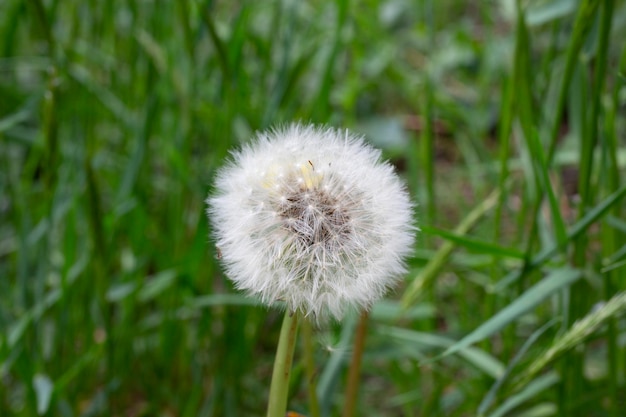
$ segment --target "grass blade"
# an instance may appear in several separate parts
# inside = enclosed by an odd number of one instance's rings
[[[430,287],[433,281],[445,264],[456,246],[453,242],[445,242],[436,253],[431,260],[410,284],[405,291],[402,300],[403,309],[408,309],[417,299],[420,296],[424,289]],[[469,213],[457,227],[455,233],[461,235],[467,233],[487,212],[493,208],[498,201],[500,190],[495,190],[473,210]]]
[[[565,288],[577,280],[582,276],[581,272],[577,270],[565,267],[554,271],[521,295],[505,308],[486,321],[475,330],[446,350],[439,358],[453,354],[464,348],[465,348],[490,336],[532,309],[558,290]]]
[[[556,372],[551,372],[536,379],[521,392],[512,396],[508,399],[497,409],[493,413],[489,414],[489,417],[500,417],[507,416],[515,408],[539,394],[545,391],[559,382],[560,378]]]

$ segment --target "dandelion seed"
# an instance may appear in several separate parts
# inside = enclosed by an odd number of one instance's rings
[[[380,160],[380,152],[365,143],[363,139],[345,131],[306,125],[293,124],[284,128],[258,134],[254,142],[234,153],[230,162],[218,172],[215,193],[207,199],[208,213],[227,274],[237,287],[271,305],[278,300],[284,300],[290,311],[297,311],[320,319],[330,316],[340,319],[347,309],[368,308],[392,286],[405,271],[404,259],[411,250],[415,229],[412,225],[412,207],[407,191],[389,163]]]

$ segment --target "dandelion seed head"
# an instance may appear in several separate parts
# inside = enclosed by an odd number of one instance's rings
[[[404,259],[411,250],[415,229],[412,225],[412,206],[406,189],[389,164],[380,160],[380,152],[365,143],[363,139],[345,131],[306,125],[294,124],[283,128],[258,134],[254,141],[233,154],[231,160],[218,172],[214,194],[207,199],[208,213],[226,272],[237,288],[259,297],[268,305],[283,300],[289,309],[320,319],[330,316],[340,319],[347,309],[367,308],[393,285],[405,271]]]

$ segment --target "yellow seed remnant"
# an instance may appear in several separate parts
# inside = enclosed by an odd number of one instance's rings
[[[308,159],[309,166],[305,165],[301,165],[300,169],[302,176],[306,189],[313,189],[317,187],[320,183],[322,179],[322,175],[316,172],[313,163]]]

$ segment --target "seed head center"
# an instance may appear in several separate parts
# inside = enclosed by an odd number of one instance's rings
[[[336,249],[343,239],[350,235],[350,219],[345,209],[336,198],[324,190],[317,187],[310,189],[306,187],[301,187],[285,196],[277,215],[283,218],[283,227],[295,235],[300,242],[306,247],[321,246],[328,250]]]

